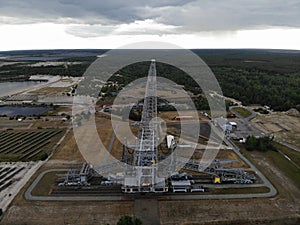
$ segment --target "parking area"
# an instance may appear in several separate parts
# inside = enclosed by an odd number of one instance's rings
[[[247,138],[247,137],[252,135],[253,136],[259,137],[264,136],[264,133],[259,130],[248,121],[244,119],[240,119],[236,118],[233,120],[227,120],[229,121],[233,121],[237,123],[237,128],[230,136],[237,139]]]

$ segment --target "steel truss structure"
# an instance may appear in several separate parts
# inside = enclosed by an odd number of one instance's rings
[[[151,60],[151,64],[149,69],[147,82],[146,87],[142,113],[141,126],[139,133],[139,137],[136,144],[136,148],[134,152],[133,161],[133,166],[128,169],[124,178],[124,186],[122,187],[123,191],[127,193],[142,192],[164,192],[168,191],[165,178],[159,177],[157,173],[158,171],[158,153],[157,149],[158,139],[158,133],[157,110],[156,81],[156,67],[155,60]]]

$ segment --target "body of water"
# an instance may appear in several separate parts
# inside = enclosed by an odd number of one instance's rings
[[[0,107],[0,115],[13,116],[21,115],[24,116],[36,115],[40,115],[52,109],[52,107],[34,106],[2,106],[4,107]]]
[[[41,83],[40,81],[25,81],[21,82],[0,82],[0,97],[3,96],[10,95],[15,93],[26,89],[32,87]]]

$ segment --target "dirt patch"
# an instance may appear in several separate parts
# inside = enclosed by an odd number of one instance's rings
[[[228,163],[224,163],[221,165],[226,166],[237,168],[243,168],[245,169],[250,167],[243,161],[240,158],[234,151],[230,150],[220,150],[216,158],[222,160],[233,160],[233,161]]]
[[[300,146],[300,117],[291,116],[284,112],[272,112],[271,114],[265,115],[258,115],[251,121],[255,126],[263,131],[267,134],[272,134],[276,136],[278,138],[286,142],[293,144],[297,146]]]
[[[76,141],[74,136],[73,131],[69,131],[64,140],[61,144],[61,146],[48,163],[51,164],[52,164],[57,161],[57,165],[60,161],[62,164],[66,162],[80,163],[84,162],[84,160],[77,146]]]
[[[282,131],[282,130],[277,124],[269,123],[265,123],[264,125],[266,129],[273,133],[276,132]]]
[[[133,203],[129,202],[122,202],[118,203],[108,202],[90,202],[86,203],[82,202],[67,202],[69,203],[61,202],[30,202],[30,204],[22,206],[17,205],[13,205],[3,219],[1,223],[8,224],[14,224],[47,225],[51,225],[55,224],[57,225],[74,224],[78,225],[95,224],[116,224],[119,219],[122,215],[133,215]]]
[[[286,112],[287,115],[292,116],[300,117],[300,112],[296,109],[292,108]]]
[[[46,87],[33,91],[29,92],[30,94],[43,95],[47,96],[58,95],[62,95],[64,93],[69,91],[71,89],[68,87]]]
[[[159,202],[161,224],[166,225],[186,225],[224,224],[266,224],[266,221],[273,221],[273,224],[283,224],[288,218],[292,218],[289,224],[294,224],[296,225],[299,220],[299,215],[297,212],[299,208],[292,208],[294,206],[285,201],[281,201],[274,199],[253,199],[249,200],[243,199],[245,200],[232,200],[188,201],[169,201]]]
[[[156,225],[160,224],[159,212],[158,207],[158,201],[154,199],[138,199],[134,201],[134,211],[135,217],[141,219],[143,223],[143,225]]]
[[[180,116],[179,115],[176,111],[171,111],[167,112],[160,112],[158,116],[163,119],[167,121],[173,121],[176,116]],[[195,111],[190,111],[186,110],[185,112],[184,110],[184,116],[193,116],[195,113]],[[199,110],[198,113],[198,117],[200,121],[202,119],[207,120],[207,117],[203,115]]]

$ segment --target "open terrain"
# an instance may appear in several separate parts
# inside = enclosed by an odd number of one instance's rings
[[[300,220],[300,207],[299,202],[300,196],[300,192],[297,187],[298,183],[295,183],[284,168],[279,165],[271,152],[264,153],[260,152],[249,152],[242,149],[242,153],[254,163],[271,181],[279,192],[276,196],[271,198],[249,199],[189,200],[168,200],[167,196],[163,196],[158,199],[154,199],[150,196],[141,196],[135,200],[130,199],[119,201],[75,201],[59,201],[55,202],[41,201],[29,201],[24,199],[24,193],[32,181],[43,171],[55,168],[67,168],[82,163],[83,159],[79,151],[72,131],[70,131],[53,157],[44,165],[39,170],[31,179],[17,196],[4,216],[2,220],[3,224],[54,224],[111,224],[115,224],[121,216],[127,214],[141,217],[143,215],[157,215],[157,221],[164,225],[203,224],[207,225],[216,224],[236,224],[240,225],[255,224],[261,225],[268,224],[272,225],[283,224],[298,224]],[[96,119],[99,135],[106,146],[110,145],[110,138],[112,134],[112,129],[109,120],[104,116],[98,115]],[[41,185],[32,193],[37,195],[47,193],[48,179],[54,181],[56,174],[51,173],[43,179]],[[220,151],[217,158],[226,159],[235,159],[238,167],[244,167],[243,162],[239,162],[237,157],[232,151],[226,150]],[[226,193],[242,193],[246,190],[230,189],[224,190],[220,189],[213,192]],[[114,141],[112,151],[118,151],[114,148],[119,148],[121,145]],[[282,151],[292,157],[291,149],[282,149]],[[152,208],[147,207],[148,198],[153,199]],[[252,192],[263,192],[267,191],[260,188],[254,188]],[[154,220],[143,221],[147,224],[151,224]]]
[[[131,196],[123,195],[119,201],[111,201],[91,199],[83,201],[62,201],[40,201],[26,200],[25,193],[32,182],[43,172],[53,169],[65,169],[77,167],[85,161],[78,148],[70,122],[63,117],[72,114],[70,105],[52,109],[41,118],[19,122],[6,119],[0,120],[0,160],[29,160],[55,149],[51,159],[43,164],[16,196],[1,219],[0,225],[81,224],[115,224],[122,215],[132,215],[142,219],[144,225],[162,224],[167,225],[253,225],[300,225],[300,163],[300,153],[276,143],[277,152],[273,151],[262,152],[245,150],[243,144],[237,143],[241,150],[241,154],[251,161],[270,181],[276,187],[278,194],[269,198],[259,198],[219,199],[191,200],[187,197],[180,200],[174,200],[167,194],[157,197],[150,194]],[[278,110],[287,110],[291,107],[299,108],[299,90],[297,84],[299,73],[299,53],[294,53],[249,50],[233,51],[194,51],[212,67],[225,94],[233,98],[239,99],[244,104],[269,104]],[[27,80],[30,75],[43,74],[81,76],[100,51],[87,51],[85,57],[79,53],[80,60],[71,58],[67,59],[58,51],[56,56],[44,54],[42,50],[35,52],[37,59],[42,55],[53,62],[40,63],[27,61],[30,57],[26,52],[14,53],[1,63],[1,80]],[[251,121],[262,131],[284,141],[300,146],[300,117],[286,113],[273,112],[268,115],[259,115]],[[120,160],[122,153],[122,144],[114,134],[113,129],[120,131],[123,139],[127,134],[124,123],[112,127],[108,113],[97,112],[95,118],[96,130],[105,147],[114,156]],[[72,104],[72,97],[65,96],[71,91],[70,87],[76,84],[76,78],[65,78],[32,90],[30,94],[44,95],[40,102],[54,103]],[[0,189],[5,188],[5,197],[11,199],[9,185],[19,180],[24,174],[23,164],[18,165],[0,164]],[[177,69],[158,63],[158,71],[162,76],[172,79],[185,87],[189,94],[200,97],[201,91]],[[112,80],[124,84],[145,74],[142,70],[148,70],[148,62],[124,68]],[[259,179],[258,185],[250,188],[220,188],[222,184],[202,195],[217,194],[228,194],[265,193],[270,191],[268,187],[262,186]],[[256,173],[243,161],[239,151],[223,149],[218,154],[216,158],[222,160],[232,160],[225,165],[242,169],[252,173]],[[45,174],[31,193],[36,196],[49,196],[59,172],[50,172]],[[199,117],[202,130],[199,139],[199,145],[193,157],[199,159],[203,154],[203,146],[207,141],[207,136],[211,131],[207,128],[208,118],[199,112]],[[180,134],[180,121],[174,120],[177,112],[164,112],[159,115],[168,123],[168,133]],[[249,117],[252,113],[245,108],[238,107],[233,109],[242,117]],[[162,95],[173,94],[175,98],[181,96],[169,89],[158,92]],[[136,99],[136,93],[143,95],[143,88],[127,93]],[[62,136],[66,128],[68,130],[64,139],[60,144],[55,145]],[[14,95],[11,100],[21,98],[17,101],[24,100],[25,95]],[[251,126],[246,119],[241,118],[246,128]],[[136,136],[139,128],[131,126],[131,130]],[[86,142],[93,143],[92,136],[87,136]],[[198,104],[202,110],[206,110],[206,105]],[[112,93],[107,92],[109,101]],[[24,69],[28,73],[23,76]]]
[[[249,158],[257,162],[257,165],[261,171],[269,177],[280,193],[272,198],[261,199],[211,200],[182,200],[178,201],[163,199],[157,200],[157,208],[159,216],[159,220],[161,224],[200,224],[237,224],[241,225],[245,224],[257,224],[261,225],[266,224],[298,224],[300,219],[299,210],[300,210],[299,201],[300,196],[299,190],[287,176],[267,157],[263,153],[253,152],[247,152]],[[67,223],[76,224],[115,224],[120,216],[125,214],[134,215],[153,213],[147,206],[137,209],[134,207],[135,201],[107,202],[56,202],[30,201],[24,200],[23,195],[26,188],[24,188],[14,201],[2,221],[3,224],[51,224],[63,224]],[[30,180],[32,180],[42,171],[48,168],[53,168],[52,159]],[[70,156],[71,160],[75,158]]]
[[[300,146],[300,116],[295,115],[291,115],[290,116],[288,112],[271,112],[270,114],[266,115],[258,114],[252,121],[253,124],[258,128],[264,132],[269,135],[274,135],[276,139],[277,138],[284,141],[297,146]]]

